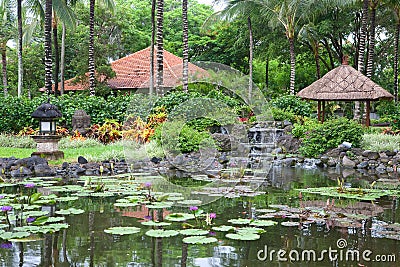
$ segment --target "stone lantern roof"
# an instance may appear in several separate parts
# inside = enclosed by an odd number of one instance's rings
[[[39,119],[53,119],[62,117],[62,113],[59,110],[55,105],[49,103],[49,99],[48,102],[44,103],[37,108],[31,115],[32,118]]]

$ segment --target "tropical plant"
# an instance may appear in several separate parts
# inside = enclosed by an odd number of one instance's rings
[[[163,80],[164,70],[163,72],[164,67],[163,64],[164,56],[163,51],[164,53],[163,39],[164,37],[163,32],[164,10],[164,0],[158,0],[157,3],[157,36],[156,40],[157,46],[157,60],[156,81],[156,91],[158,96],[164,96]]]

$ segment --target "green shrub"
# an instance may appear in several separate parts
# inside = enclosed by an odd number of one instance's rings
[[[95,139],[89,138],[82,140],[71,140],[71,138],[69,137],[64,137],[66,138],[62,138],[59,143],[59,147],[60,149],[77,148],[94,147],[99,146],[103,146],[103,144],[99,141]]]
[[[380,151],[391,150],[391,151],[396,150],[400,150],[400,135],[389,135],[376,133],[374,134],[364,134],[362,137],[361,146],[363,149],[375,151],[380,152]]]
[[[285,120],[289,121],[293,123],[296,122],[296,116],[292,111],[288,110],[280,109],[281,108],[272,107],[271,110],[273,117],[274,120],[277,121],[285,121]]]
[[[307,135],[305,134],[311,131],[311,130],[316,128],[320,123],[318,120],[314,119],[305,119],[302,124],[298,123],[295,123],[291,133],[294,137],[299,138],[303,138]]]
[[[289,111],[296,115],[303,116],[310,116],[313,110],[312,108],[312,104],[309,102],[302,100],[298,97],[293,95],[285,95],[274,99],[271,102],[272,107],[275,107],[281,109],[285,111]]]
[[[168,121],[156,128],[154,136],[151,138],[156,141],[158,145],[162,147],[165,151],[169,151],[172,153],[178,153],[180,152],[185,153],[194,151],[198,151],[200,147],[207,146],[213,146],[213,142],[211,137],[208,132],[201,132],[194,129],[185,124],[182,128],[182,122],[177,121],[169,122]]]
[[[0,134],[0,146],[3,147],[23,148],[36,148],[36,144],[33,139],[29,136],[17,136],[4,134]]]
[[[324,152],[328,149],[334,148],[345,141],[352,143],[354,147],[359,146],[363,133],[363,128],[359,123],[343,118],[338,119],[329,120],[321,124],[317,124],[312,126],[309,130],[305,132],[302,142],[301,146],[299,150],[304,156],[311,157],[315,157]]]

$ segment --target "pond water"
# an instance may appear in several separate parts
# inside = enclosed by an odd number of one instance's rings
[[[399,202],[397,197],[384,196],[375,201],[361,201],[335,198],[334,205],[331,197],[305,193],[301,194],[295,188],[338,186],[338,174],[333,176],[319,171],[290,168],[274,168],[265,180],[259,179],[256,186],[252,188],[261,194],[248,191],[241,198],[233,195],[228,198],[214,194],[215,198],[197,206],[208,213],[217,213],[210,226],[231,225],[238,227],[249,226],[229,224],[228,219],[239,218],[257,220],[266,219],[276,221],[276,225],[264,227],[259,239],[252,241],[235,240],[224,237],[227,233],[211,229],[207,236],[217,238],[217,242],[206,244],[187,244],[181,241],[185,238],[181,234],[170,237],[151,237],[145,234],[151,227],[140,224],[151,216],[161,219],[160,214],[148,208],[143,204],[132,207],[115,206],[117,199],[122,199],[124,195],[103,196],[99,194],[90,198],[81,193],[78,200],[58,202],[56,206],[46,206],[41,209],[52,211],[71,207],[84,210],[81,214],[65,215],[65,221],[70,226],[57,232],[36,236],[38,240],[27,242],[3,242],[0,249],[0,266],[10,267],[17,266],[187,266],[347,266],[400,266],[399,226],[395,223],[400,222]],[[169,182],[183,188],[186,184],[192,193],[198,188],[207,187],[209,180],[205,179],[170,178]],[[133,226],[141,228],[139,233],[124,235],[115,235],[104,232],[108,227]],[[343,222],[337,219],[330,221],[330,209],[339,209],[343,208],[343,212],[335,210],[336,215],[348,212],[361,216]],[[141,182],[151,181],[155,192],[164,186],[156,182],[165,178],[144,175],[134,181]],[[355,177],[346,177],[346,186],[357,188],[371,182]],[[180,212],[189,213],[188,205],[175,205],[172,207],[163,209],[163,217],[170,213]],[[165,229],[182,229],[182,222],[173,222]],[[307,206],[320,207],[313,215],[307,214]],[[281,222],[299,222],[303,222],[296,226],[283,226]],[[244,186],[248,183],[242,181],[235,186]],[[74,195],[60,191],[59,195]],[[194,225],[194,219],[185,222]],[[346,211],[348,205],[353,208]]]

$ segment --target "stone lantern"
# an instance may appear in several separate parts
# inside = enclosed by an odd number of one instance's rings
[[[59,159],[64,158],[64,153],[58,150],[58,143],[61,138],[61,136],[56,135],[56,122],[62,115],[61,113],[55,105],[49,103],[49,99],[48,102],[41,105],[32,113],[31,117],[39,120],[40,128],[39,135],[31,136],[37,144],[37,151],[32,153],[32,156],[36,155],[45,158],[49,160],[55,160]]]

